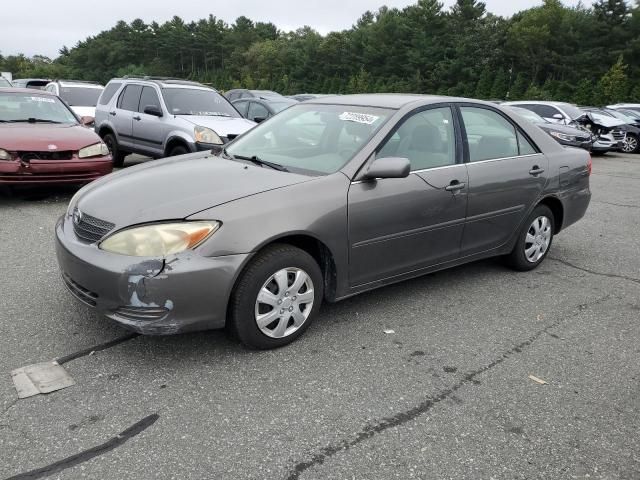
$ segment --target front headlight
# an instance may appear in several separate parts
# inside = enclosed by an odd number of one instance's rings
[[[11,156],[8,151],[4,150],[5,149],[0,149],[0,160],[11,160]]]
[[[131,228],[118,232],[102,241],[99,246],[100,249],[114,253],[131,256],[148,257],[166,256],[197,247],[220,228],[220,222],[213,221],[209,222],[197,221],[199,222],[187,222],[149,225]]]
[[[560,140],[569,141],[571,142],[576,141],[576,136],[570,135],[555,131],[549,131],[549,134],[553,137]]]
[[[218,134],[214,131],[208,128],[200,126],[196,126],[194,129],[194,138],[197,143],[201,143],[221,145],[223,144],[223,142]]]
[[[83,158],[99,156],[105,156],[109,154],[108,146],[101,142],[81,149],[78,154],[79,158]]]

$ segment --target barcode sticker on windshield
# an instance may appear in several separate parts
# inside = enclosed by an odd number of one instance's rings
[[[32,97],[28,97],[32,100],[31,101],[39,102],[54,103],[55,103],[55,100],[53,98],[41,97]]]
[[[355,122],[370,125],[376,122],[380,117],[372,115],[352,112],[343,112],[339,117],[341,120]]]

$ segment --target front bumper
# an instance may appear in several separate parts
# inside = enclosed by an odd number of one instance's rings
[[[131,257],[109,253],[99,249],[96,244],[85,244],[75,236],[71,219],[65,215],[60,218],[56,226],[56,253],[63,280],[69,291],[77,299],[125,327],[142,334],[155,335],[166,335],[198,330],[221,328],[225,325],[227,306],[232,287],[239,272],[249,255],[245,254],[211,258],[202,257],[193,252],[184,252],[164,259]]]
[[[26,185],[43,184],[77,184],[88,183],[110,173],[113,168],[112,157],[108,156],[97,159],[85,160],[80,159],[66,160],[32,160],[25,162],[18,159],[6,161],[0,161],[0,184]]]

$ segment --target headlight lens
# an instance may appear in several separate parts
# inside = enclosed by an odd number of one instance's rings
[[[11,160],[11,155],[6,150],[2,149],[0,149],[0,160]]]
[[[83,158],[99,156],[105,156],[109,154],[108,146],[101,142],[81,149],[78,154],[79,158]]]
[[[203,143],[220,145],[224,143],[223,142],[218,134],[214,131],[208,128],[200,126],[196,126],[194,129],[194,136],[197,143]]]
[[[555,131],[549,131],[549,134],[553,137],[560,140],[569,141],[576,141],[576,136],[570,135]]]
[[[143,257],[152,257],[165,256],[181,252],[198,246],[220,228],[220,222],[188,222],[148,225],[140,227],[136,227],[121,231],[109,237],[100,243],[99,248],[110,252],[125,255]]]

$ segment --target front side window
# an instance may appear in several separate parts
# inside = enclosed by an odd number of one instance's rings
[[[219,116],[239,118],[239,114],[232,106],[227,99],[215,91],[202,88],[185,88],[167,87],[162,89],[162,93],[167,108],[172,115],[213,116]]]
[[[27,94],[19,93],[4,93],[0,92],[0,123],[10,123],[14,122],[29,123],[60,123],[77,124],[77,120],[71,111],[57,97],[50,95]]]
[[[385,143],[378,153],[376,158],[391,157],[398,157],[409,158],[411,165],[411,170],[419,170],[456,164],[455,147],[455,132],[451,107],[445,107],[426,110],[413,115],[404,121],[400,127]]]
[[[251,120],[256,121],[256,119],[265,119],[270,116],[268,110],[262,104],[255,102],[250,102],[247,118]]]
[[[145,86],[142,91],[140,99],[138,111],[144,114],[144,109],[148,107],[154,107],[162,111],[160,104],[159,98],[154,88]]]
[[[60,89],[60,97],[64,100],[71,106],[82,106],[95,107],[102,92],[102,88],[78,87],[66,87],[62,86]]]
[[[296,104],[267,121],[258,125],[233,142],[227,149],[229,154],[246,157],[258,156],[260,159],[280,164],[294,171],[324,174],[336,172],[357,154],[395,111],[372,107],[362,107],[343,105]]]
[[[235,108],[238,110],[243,117],[247,117],[248,107],[248,102],[246,101],[239,101],[235,103],[234,104]]]
[[[515,127],[501,115],[489,109],[474,107],[461,107],[461,112],[466,132],[469,150],[469,158],[471,162],[519,156],[518,143]]]
[[[142,90],[142,86],[138,85],[130,84],[132,85],[127,85],[121,94],[118,101],[118,108],[125,110],[136,112],[138,110],[139,102]]]

